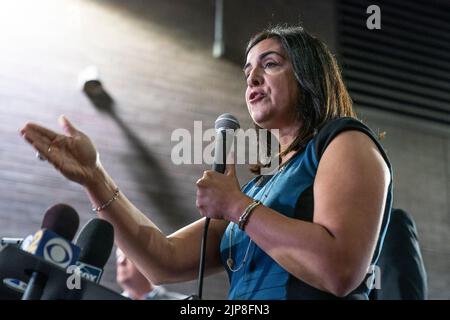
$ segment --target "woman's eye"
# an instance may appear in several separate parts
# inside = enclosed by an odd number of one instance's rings
[[[278,63],[274,62],[268,62],[265,64],[264,65],[265,70],[266,68],[270,68],[274,67],[278,65]]]

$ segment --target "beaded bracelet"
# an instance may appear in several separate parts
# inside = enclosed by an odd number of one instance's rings
[[[99,212],[105,209],[114,201],[119,197],[119,192],[120,192],[119,188],[116,188],[114,193],[111,199],[110,199],[105,203],[97,207],[93,207],[92,210],[93,211],[98,213]]]
[[[257,206],[261,204],[261,201],[257,200],[254,200],[244,211],[242,215],[240,216],[238,224],[239,229],[244,230],[250,216],[253,211]]]

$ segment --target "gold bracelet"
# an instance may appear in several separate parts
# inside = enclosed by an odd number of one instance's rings
[[[256,207],[261,204],[261,201],[257,200],[254,200],[244,211],[242,215],[240,216],[238,224],[239,229],[244,230],[245,230],[245,227],[251,214]]]
[[[119,197],[119,192],[120,192],[119,188],[116,188],[114,193],[111,199],[110,199],[105,203],[97,207],[93,207],[92,210],[93,211],[98,213],[99,212],[105,209],[114,201]]]

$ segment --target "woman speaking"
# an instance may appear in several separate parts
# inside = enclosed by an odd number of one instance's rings
[[[211,218],[206,251],[206,273],[211,274],[226,269],[230,282],[229,299],[310,299],[367,298],[371,288],[366,283],[368,268],[378,260],[392,205],[392,172],[386,155],[372,131],[354,117],[351,100],[345,87],[335,59],[325,45],[299,27],[275,27],[254,36],[247,45],[244,72],[247,87],[245,97],[248,110],[253,121],[259,127],[270,130],[279,129],[279,167],[270,175],[258,175],[241,189],[232,164],[228,166],[225,174],[207,170],[197,182],[197,206],[202,218],[168,236],[162,233],[158,227],[130,202],[101,164],[96,148],[87,135],[80,131],[64,117],[59,118],[65,134],[60,134],[33,123],[27,123],[21,130],[23,137],[65,177],[82,185],[99,216],[113,224],[118,245],[139,267],[154,284],[179,282],[195,279],[198,271],[198,260],[204,217]]]

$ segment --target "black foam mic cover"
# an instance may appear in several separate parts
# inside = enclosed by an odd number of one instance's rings
[[[69,241],[73,239],[78,229],[79,225],[79,217],[77,212],[70,205],[60,203],[52,206],[47,209],[42,222],[41,229],[47,229],[52,231]]]
[[[103,269],[111,253],[114,241],[114,230],[112,225],[108,221],[97,218],[93,218],[83,227],[74,243],[82,249],[78,261]]]

